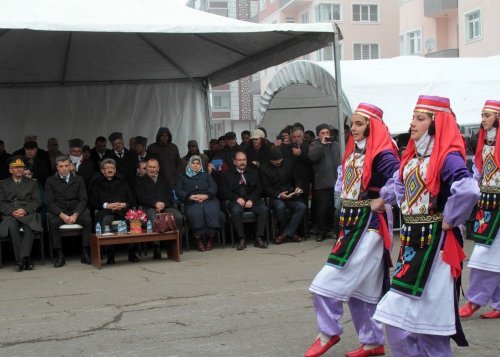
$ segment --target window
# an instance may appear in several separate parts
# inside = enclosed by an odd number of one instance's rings
[[[355,60],[359,60],[376,59],[380,58],[379,49],[379,45],[377,44],[353,44],[353,59]]]
[[[266,0],[260,0],[260,11],[262,11],[266,9]]]
[[[321,61],[330,61],[334,60],[332,46],[328,46],[318,51],[318,60]]]
[[[341,4],[326,4],[318,4],[315,8],[316,22],[322,22],[341,21]]]
[[[481,38],[481,15],[480,10],[475,10],[475,11],[465,14],[465,40],[468,41],[476,40]]]
[[[353,21],[358,22],[379,22],[378,6],[379,5],[353,5]]]
[[[411,31],[406,33],[406,54],[409,55],[421,54],[422,52],[422,39],[421,30],[414,30],[416,31]]]
[[[212,94],[212,102],[213,110],[218,111],[229,111],[231,108],[230,101],[231,103],[230,96],[230,92],[218,91],[214,91]]]
[[[399,35],[399,44],[400,54],[401,56],[405,55],[404,40],[404,34],[400,34],[402,35]]]
[[[208,10],[207,12],[221,16],[229,17],[228,16],[228,3],[224,1],[210,1],[209,4]]]
[[[302,14],[301,15],[301,23],[309,23],[309,13],[307,12]]]

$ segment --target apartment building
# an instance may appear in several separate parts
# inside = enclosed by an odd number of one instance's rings
[[[500,55],[500,21],[498,21],[498,13],[500,9],[500,1],[496,0],[399,0],[399,26],[400,30],[399,41],[401,55],[418,55],[430,57],[472,57]]]

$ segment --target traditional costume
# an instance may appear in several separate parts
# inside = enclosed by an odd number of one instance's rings
[[[500,240],[499,235],[500,217],[500,133],[498,126],[500,111],[500,101],[489,100],[484,104],[483,112],[490,112],[496,116],[494,127],[488,131],[481,127],[475,156],[474,177],[480,182],[481,198],[478,204],[478,209],[474,225],[474,234],[475,246],[469,261],[468,266],[471,270],[468,289],[466,294],[467,302],[459,311],[461,317],[469,317],[482,306],[490,303],[493,310],[481,315],[482,318],[500,318]]]
[[[368,125],[364,135],[365,139],[356,143],[350,134],[336,186],[337,191],[341,190],[342,206],[340,220],[341,229],[338,240],[331,252],[326,264],[314,279],[309,289],[312,293],[317,319],[317,324],[320,335],[306,353],[306,357],[319,356],[324,353],[339,340],[343,330],[340,320],[343,313],[343,303],[348,302],[354,324],[362,346],[356,350],[349,353],[348,356],[370,356],[384,353],[384,334],[381,325],[372,319],[375,308],[383,293],[384,278],[388,282],[389,250],[391,246],[391,235],[387,223],[387,215],[392,219],[390,210],[385,214],[372,212],[370,208],[370,200],[378,198],[385,184],[399,168],[399,160],[397,150],[382,119],[383,112],[380,108],[362,102],[354,113],[366,117]]]
[[[465,222],[479,197],[479,188],[465,165],[465,150],[463,140],[458,130],[456,120],[447,98],[420,96],[414,111],[427,113],[433,120],[429,129],[418,141],[410,140],[402,158],[400,173],[394,178],[394,196],[387,195],[386,202],[393,203],[397,201],[400,206],[404,221],[401,231],[401,245],[390,291],[380,300],[373,318],[386,324],[386,330],[393,356],[451,356],[450,335],[454,338],[458,345],[467,345],[457,314],[458,288],[454,281],[461,273],[461,262],[465,257],[462,250],[463,241],[458,226]],[[443,221],[454,228],[442,232]]]

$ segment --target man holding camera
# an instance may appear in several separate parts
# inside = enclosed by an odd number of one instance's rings
[[[317,232],[317,236],[316,241],[321,242],[326,238],[326,233],[333,220],[332,204],[333,200],[333,190],[337,177],[337,169],[340,163],[340,152],[338,142],[334,142],[330,135],[330,126],[326,124],[321,124],[316,127],[317,138],[311,144],[309,148],[309,157],[313,164],[314,180],[314,195],[313,199],[316,205],[315,210],[315,224]]]

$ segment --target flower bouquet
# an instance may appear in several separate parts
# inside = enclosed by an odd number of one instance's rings
[[[136,210],[137,209],[129,209],[124,218],[130,221],[130,232],[133,233],[142,233],[142,222],[147,222],[148,217],[147,216],[145,212],[140,209]]]

